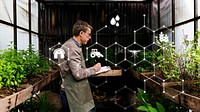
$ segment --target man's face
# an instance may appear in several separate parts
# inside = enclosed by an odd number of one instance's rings
[[[90,40],[88,39],[91,39],[91,29],[90,28],[86,28],[88,29],[84,32],[82,32],[81,43],[84,44],[88,44],[86,43]]]

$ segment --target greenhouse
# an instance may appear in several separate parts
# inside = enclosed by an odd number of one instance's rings
[[[0,0],[0,112],[200,112],[200,8],[200,0]]]

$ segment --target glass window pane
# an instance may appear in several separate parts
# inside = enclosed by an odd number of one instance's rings
[[[14,42],[14,39],[13,36],[14,38],[13,33],[13,27],[11,27],[7,25],[1,24],[0,22],[0,50],[4,50],[8,48],[8,45],[11,45],[11,42]]]
[[[24,50],[22,49],[27,50],[28,49],[29,41],[29,36],[28,32],[27,32],[23,30],[18,29],[17,32],[17,49],[20,50]]]
[[[28,0],[17,0],[17,25],[25,28],[28,29],[29,25],[29,21],[28,10]]]
[[[200,0],[197,0],[198,4],[198,14],[200,17]]]
[[[194,18],[194,0],[175,0],[175,23],[179,23],[186,20],[193,18]]]
[[[175,40],[176,50],[179,51],[180,51],[184,36],[185,38],[186,36],[188,40],[193,40],[194,38],[194,22],[191,22],[177,27],[175,29]]]
[[[0,19],[6,21],[10,23],[13,23],[13,0],[0,0]]]
[[[165,25],[166,26],[171,26],[172,24],[172,2],[171,4],[172,0],[161,0],[160,3],[160,22],[161,26]]]
[[[31,30],[37,32],[38,32],[38,3],[34,0],[32,0],[31,5]]]
[[[198,31],[200,31],[200,18],[198,21]],[[200,45],[200,37],[198,40],[198,44]]]
[[[39,51],[39,39],[37,35],[33,34],[32,35],[32,40],[31,40],[35,51]]]

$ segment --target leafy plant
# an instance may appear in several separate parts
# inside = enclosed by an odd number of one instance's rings
[[[175,77],[179,78],[181,73],[180,72],[179,64],[180,62],[180,58],[179,60],[180,56],[179,53],[176,51],[174,45],[167,43],[163,42],[161,45],[161,49],[158,49],[157,53],[158,52],[163,52],[159,54],[162,54],[157,57],[157,58],[160,62],[159,64],[158,62],[157,71],[161,71],[165,76],[169,78],[174,77]]]
[[[27,50],[23,50],[21,51],[23,55],[24,60],[24,64],[25,68],[24,68],[28,77],[34,76],[36,74],[41,74],[47,71],[48,69],[49,71],[49,67],[50,67],[48,63],[48,61],[45,57],[40,55],[38,52],[34,51],[33,46],[34,45],[29,45],[29,48]]]
[[[158,52],[154,50],[155,51],[151,50],[153,51],[148,50],[147,51],[143,52],[145,51],[139,51],[141,52],[137,53],[137,62],[142,61],[136,66],[132,65],[133,68],[138,72],[146,72],[146,71],[150,72],[154,70],[154,69],[151,63],[156,61],[156,57],[159,56],[159,52]],[[144,55],[145,53],[145,58],[146,60],[142,60],[144,59]],[[146,61],[147,59],[149,61]],[[129,60],[131,60],[130,58]]]
[[[167,78],[180,78],[187,79],[192,77],[196,77],[200,72],[200,66],[199,68],[200,62],[200,47],[198,46],[198,42],[196,41],[200,36],[199,37],[200,33],[198,30],[195,34],[195,39],[191,41],[186,38],[188,37],[184,37],[184,40],[182,44],[181,49],[179,52],[175,50],[175,46],[171,44],[168,42],[161,42],[157,41],[157,43],[162,47],[156,52],[163,52],[157,59],[161,61],[158,65],[157,70],[157,71],[161,71]]]
[[[144,92],[142,89],[138,88],[138,90],[137,97],[138,101],[142,103],[142,105],[137,108],[137,110],[149,112],[165,112],[165,108],[162,106],[163,105],[157,102],[155,102],[155,107],[153,107],[154,104],[152,100],[148,95],[149,94],[145,93]]]
[[[25,112],[52,112],[56,111],[53,109],[55,109],[55,105],[50,102],[49,102],[48,98],[49,96],[48,92],[42,92],[41,96],[39,93],[39,95],[35,94],[35,96],[30,98],[31,99],[27,100],[23,103],[12,109],[11,112],[18,112],[19,110]]]
[[[45,93],[40,96],[36,95],[36,97],[32,97],[35,99],[32,100],[34,105],[34,107],[37,111],[38,109],[38,112],[46,112],[53,111],[55,107],[54,106],[54,105],[50,103],[47,99],[48,95],[49,94]]]
[[[22,55],[21,52],[18,51],[14,49],[10,46],[10,48],[9,48],[3,52],[0,56],[0,78],[1,76],[0,81],[1,79],[0,87],[4,86],[9,87],[13,86],[11,87],[19,86],[19,85],[26,76],[26,74],[24,70],[24,66],[23,62],[24,60]]]
[[[185,54],[184,52],[183,55],[184,58],[183,62],[184,62],[182,66],[183,66],[182,70],[181,72],[185,74],[188,74],[195,77],[198,76],[199,72],[200,73],[200,47],[198,46],[198,42],[195,40],[191,41],[187,41],[185,38],[184,44],[186,48]],[[200,36],[200,32],[196,32],[195,37],[198,41],[198,39]]]
[[[165,98],[163,95],[156,92],[152,89],[148,89],[148,93],[144,93],[144,91],[142,89],[138,88],[137,99],[141,104],[140,105],[137,109],[141,111],[152,112],[187,112],[188,110],[188,109],[179,104],[176,103],[170,100]]]
[[[3,86],[8,87],[15,87],[19,86],[26,77],[30,77],[35,75],[35,74],[47,72],[45,71],[49,70],[49,67],[48,60],[42,56],[40,56],[38,52],[34,51],[32,45],[29,46],[29,49],[25,50],[15,50],[11,42],[11,45],[9,45],[9,48],[3,51],[0,51],[3,53],[0,53],[0,90]]]

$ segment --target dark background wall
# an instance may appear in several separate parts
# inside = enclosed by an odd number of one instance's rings
[[[93,26],[94,29],[92,33],[92,38],[87,47],[93,44],[97,41],[106,48],[115,42],[117,42],[125,47],[133,43],[134,34],[133,32],[143,26],[145,22],[146,27],[150,27],[150,17],[151,19],[150,5],[151,3],[143,1],[144,2],[59,2],[55,2],[57,3],[52,2],[42,3],[40,12],[41,16],[40,23],[41,34],[44,34],[40,41],[40,50],[46,55],[48,55],[48,48],[57,44],[58,42],[63,43],[71,37],[72,26],[76,21],[80,19],[86,21]],[[145,38],[149,35],[149,31],[144,29],[137,33],[137,42],[145,46],[152,42],[151,38]],[[117,13],[120,17],[120,26],[118,27],[111,26],[110,23],[111,18],[115,16]],[[106,25],[109,27],[100,31],[98,31]],[[119,46],[111,49],[120,49]],[[145,21],[143,15],[146,15]],[[96,35],[98,39],[96,40]]]

